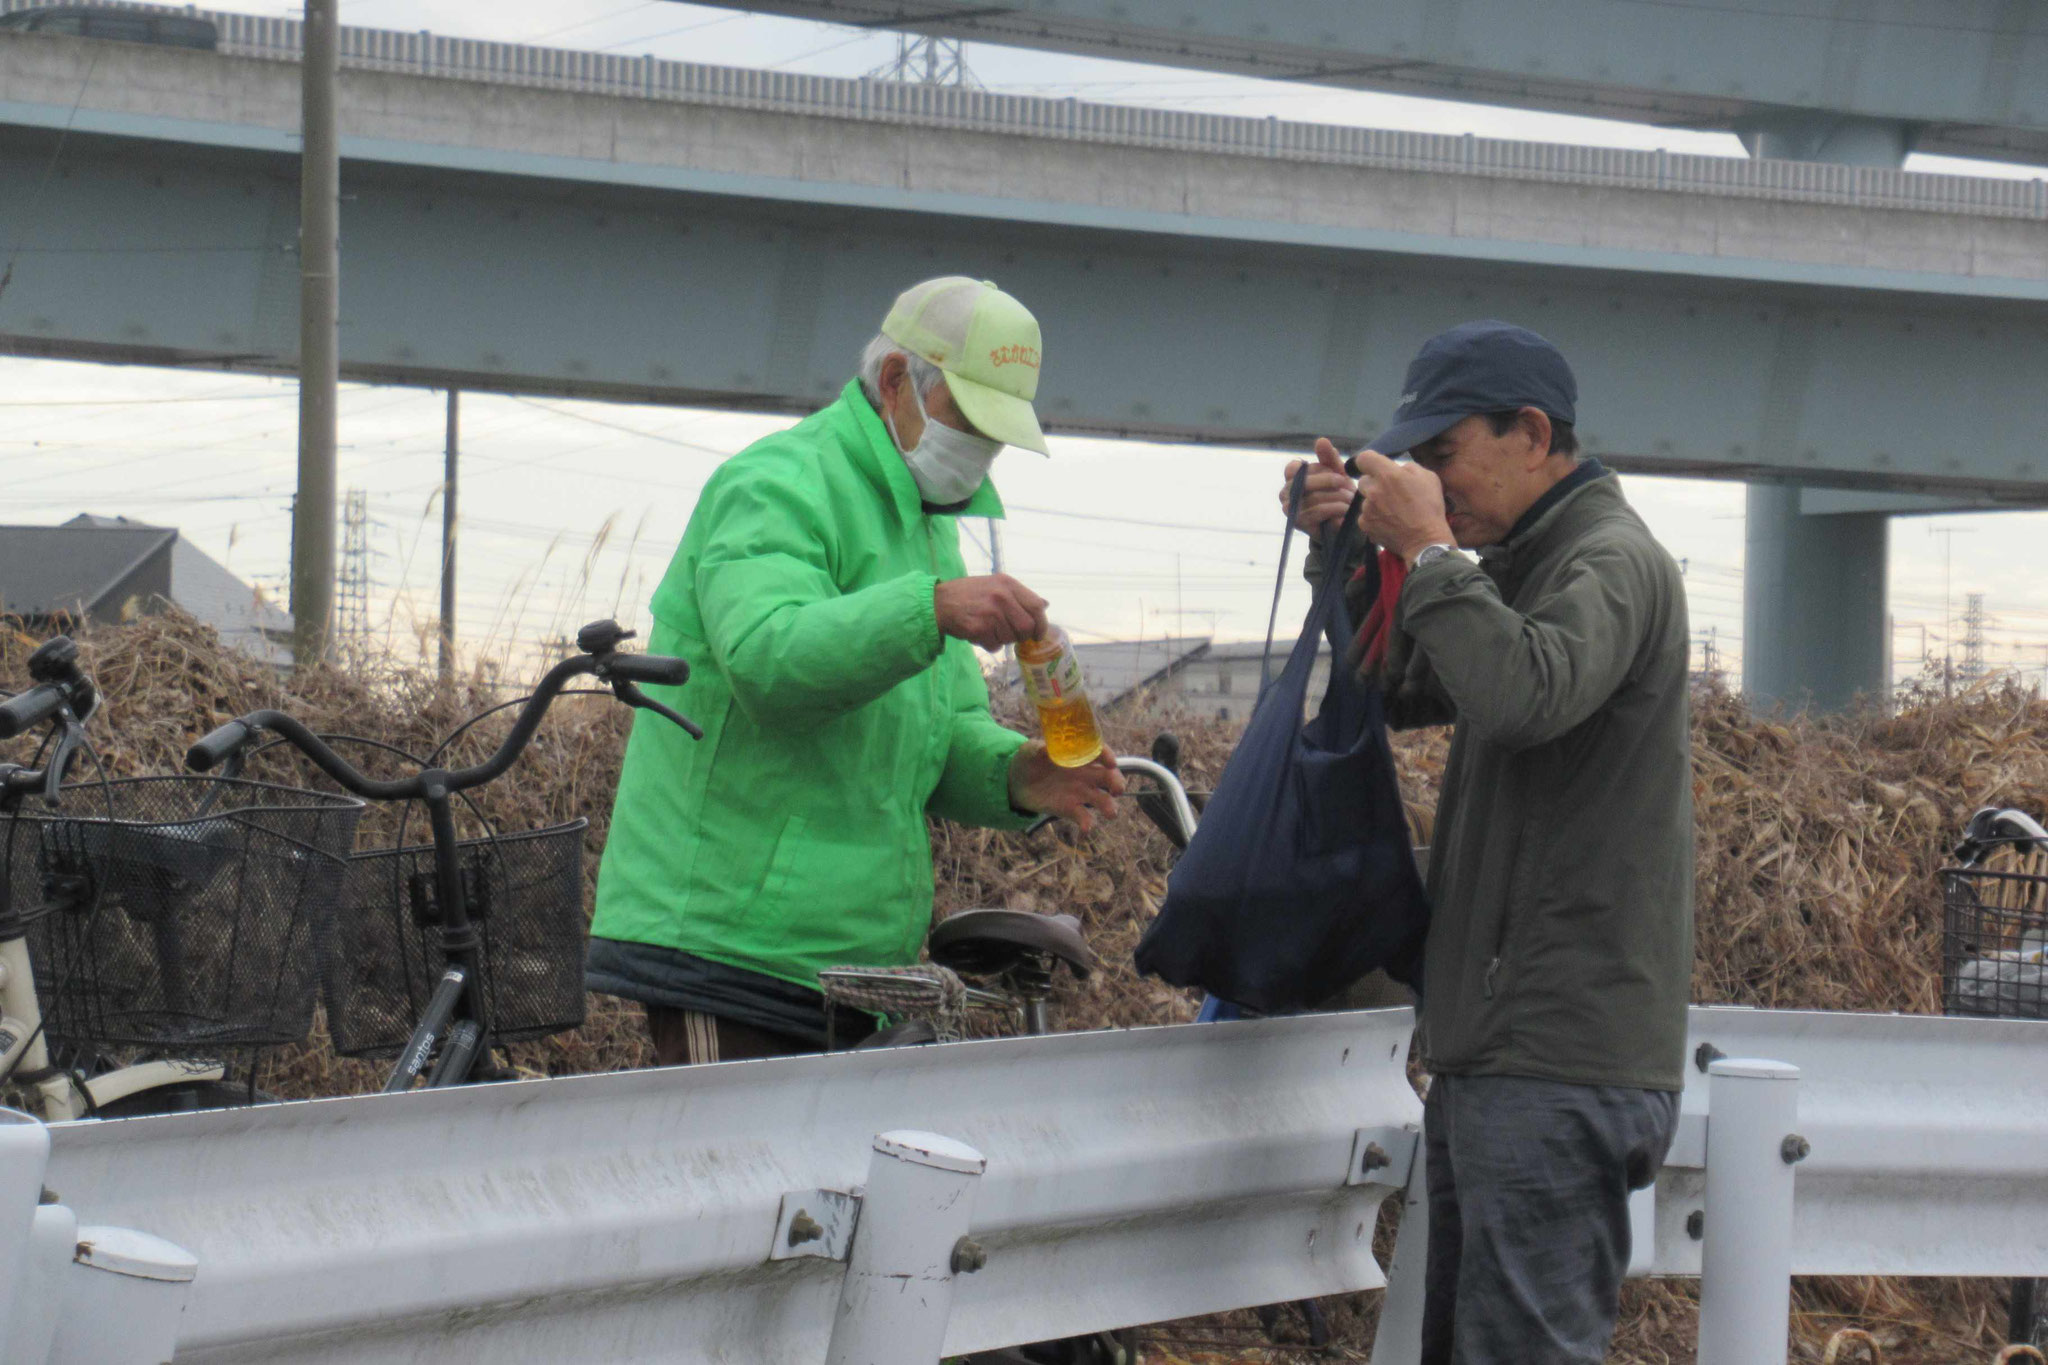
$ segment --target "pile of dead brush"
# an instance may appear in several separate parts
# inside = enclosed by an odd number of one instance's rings
[[[1770,1007],[1938,1011],[1941,909],[1937,872],[1968,813],[1986,803],[2048,811],[2048,706],[2011,686],[1987,685],[1957,697],[1918,696],[1896,711],[1836,718],[1754,717],[1727,692],[1709,687],[1695,697],[1693,761],[1698,830],[1696,999]],[[82,633],[86,662],[107,697],[94,729],[98,755],[114,776],[178,771],[185,746],[216,723],[258,706],[280,706],[321,731],[350,733],[424,754],[471,714],[517,693],[485,670],[440,683],[427,669],[390,665],[310,669],[289,678],[220,647],[210,631],[181,616],[162,616]],[[1167,841],[1133,810],[1084,837],[1059,826],[1026,837],[938,825],[933,832],[939,913],[988,904],[1079,914],[1106,967],[1086,982],[1062,987],[1061,1018],[1069,1029],[1178,1023],[1193,1018],[1195,999],[1130,971],[1130,950],[1159,903],[1172,855]],[[505,831],[589,818],[587,873],[594,873],[630,715],[605,696],[561,702],[515,773],[479,794],[481,816]],[[1972,1358],[1988,1351],[1999,1316],[1992,1286],[1830,1280],[1803,1287],[1801,1337],[1812,1346],[1852,1322],[1889,1335],[1893,1360]],[[582,1030],[520,1048],[521,1069],[539,1075],[613,1069],[648,1060],[635,1010],[597,998]],[[1644,1362],[1688,1359],[1694,1303],[1685,1285],[1632,1285],[1616,1358]],[[1143,753],[1161,728],[1180,735],[1188,785],[1203,791],[1219,776],[1240,726],[1142,710],[1109,718],[1109,740],[1120,750]],[[337,1094],[374,1088],[375,1068],[335,1058],[318,1039],[268,1061],[264,1085],[286,1095]],[[1424,838],[1448,746],[1442,731],[1397,738],[1401,782]],[[1332,1307],[1347,1350],[1369,1340],[1375,1295]],[[476,725],[448,755],[473,760],[503,736],[509,712]],[[0,679],[21,679],[34,640],[14,630],[0,640]],[[317,778],[281,750],[259,758],[251,774],[314,783]],[[425,839],[416,818],[405,831],[389,816],[364,824],[364,845]],[[1236,1319],[1190,1332],[1242,1329]],[[3,756],[26,759],[25,739]]]

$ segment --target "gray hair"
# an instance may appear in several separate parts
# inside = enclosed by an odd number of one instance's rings
[[[920,397],[926,396],[943,377],[942,371],[930,362],[911,352],[884,334],[877,334],[864,348],[859,362],[858,377],[863,391],[871,404],[880,410],[881,400],[879,388],[881,371],[886,358],[892,354],[902,354],[907,362],[909,379]]]

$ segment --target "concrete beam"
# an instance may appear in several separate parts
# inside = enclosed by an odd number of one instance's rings
[[[1798,509],[1802,516],[1830,516],[1875,513],[1894,516],[1944,515],[1953,513],[2037,510],[2048,505],[2048,500],[2039,499],[2022,501],[1963,495],[1937,496],[1808,487],[1800,490]]]
[[[1644,3],[1638,0],[1378,0],[1371,5],[1312,0],[1269,0],[1257,5],[1206,4],[1198,0],[1030,0],[993,7],[975,0],[708,0],[734,8],[859,25],[898,27],[1010,45],[1360,89],[1371,89],[1678,126],[1736,129],[1744,118],[1785,110],[1815,110],[1921,126],[1920,150],[2048,164],[2048,7],[2009,0],[1900,0],[1896,3],[1817,4],[1812,0],[1734,0],[1721,4]]]
[[[1897,491],[1989,488],[2039,498],[2048,476],[2031,434],[2048,426],[2048,223],[1403,172],[650,102],[353,71],[344,78],[345,374],[395,382],[803,411],[835,393],[888,300],[904,281],[948,269],[992,276],[1031,302],[1047,323],[1044,411],[1056,429],[1295,448],[1318,432],[1363,443],[1393,407],[1402,366],[1423,336],[1469,316],[1509,316],[1553,335],[1580,370],[1587,441],[1620,467],[1736,478],[1764,472],[1820,484]],[[109,44],[86,83],[84,43],[0,41],[0,240],[26,243],[0,311],[0,346],[18,353],[282,370],[292,363],[294,67]]]

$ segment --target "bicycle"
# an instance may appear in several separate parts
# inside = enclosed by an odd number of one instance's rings
[[[1083,981],[1099,966],[1075,916],[988,907],[956,912],[934,926],[926,940],[928,963],[906,968],[839,967],[820,972],[820,986],[831,1003],[889,1016],[890,1024],[856,1045],[856,1050],[954,1041],[967,1035],[969,1013],[979,1010],[1005,1015],[1028,1037],[1056,1032],[1049,1007],[1060,968]],[[1156,761],[1121,755],[1119,770],[1149,778],[1152,786],[1137,795],[1139,807],[1179,850],[1185,848],[1196,826],[1196,813],[1175,769],[1178,742],[1164,734],[1153,747]],[[976,1353],[957,1365],[1129,1365],[1136,1360],[1135,1334],[1126,1330]]]
[[[60,635],[42,644],[28,660],[32,688],[0,705],[0,740],[50,725],[44,767],[0,763],[0,816],[6,824],[5,875],[0,878],[0,1083],[34,1095],[27,1102],[48,1120],[129,1116],[256,1103],[254,1049],[301,1040],[313,1022],[303,966],[310,925],[351,844],[362,803],[347,798],[223,779],[135,778],[66,785],[75,760],[94,755],[84,729],[101,701],[72,641]],[[222,1053],[251,1051],[247,1083],[231,1083]],[[101,1048],[173,1054],[112,1066]],[[31,796],[40,796],[43,812],[22,811]],[[75,813],[78,805],[99,805],[100,813]]]
[[[1942,975],[1944,1012],[1953,1015],[2048,1019],[2048,828],[2021,810],[1986,806],[1973,813],[1952,853],[1956,864],[1941,870],[1944,906]],[[2012,1281],[2008,1313],[2008,1342],[2039,1347],[2048,1346],[2048,1303],[2043,1303],[2040,1279],[2025,1278]]]
[[[426,759],[378,744],[418,765],[409,777],[372,779],[341,758],[324,738],[281,710],[258,710],[220,726],[188,749],[186,767],[199,772],[247,759],[256,734],[267,731],[297,750],[344,790],[367,801],[424,805],[433,844],[355,854],[336,923],[328,925],[323,990],[337,1050],[346,1055],[398,1055],[382,1092],[441,1087],[509,1077],[492,1056],[498,1044],[573,1028],[582,1021],[582,820],[544,830],[466,841],[458,838],[453,800],[504,775],[530,743],[550,705],[574,677],[594,676],[626,705],[655,712],[701,740],[703,732],[684,716],[642,692],[638,684],[681,686],[691,670],[681,658],[615,652],[633,633],[608,620],[587,624],[577,635],[579,653],[553,666],[531,694],[473,716]],[[438,765],[439,756],[479,719],[512,706],[521,708],[505,741],[483,762],[453,770]],[[433,981],[415,1018],[394,1036],[388,1027],[421,993],[408,988],[413,981]],[[341,922],[353,911],[359,915],[354,934]]]

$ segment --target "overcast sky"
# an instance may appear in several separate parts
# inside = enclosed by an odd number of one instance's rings
[[[558,638],[584,619],[613,612],[637,623],[702,484],[719,459],[785,422],[735,413],[464,394],[460,632],[469,645],[499,648]],[[1084,640],[1187,633],[1241,639],[1263,635],[1277,554],[1279,458],[1272,454],[1055,437],[1053,460],[1010,451],[996,465],[996,479],[1014,513],[1004,532],[1005,566],[1053,600],[1055,616]],[[249,580],[282,585],[295,454],[295,385],[279,379],[0,359],[0,445],[13,475],[0,499],[8,522],[52,522],[84,510],[173,524]],[[343,0],[344,23],[847,76],[874,70],[896,54],[895,35],[651,0]],[[979,45],[967,49],[975,76],[997,90],[1430,131],[1742,155],[1734,138],[1384,95],[1359,94]],[[1895,519],[1892,561],[1895,671],[1903,677],[1959,633],[1965,593],[1987,594],[1993,662],[2048,669],[2048,610],[2030,585],[2048,575],[2048,513]],[[341,406],[340,484],[368,493],[375,616],[400,643],[435,609],[444,399],[437,393],[346,385]],[[1724,663],[1740,660],[1743,489],[1738,484],[1629,477],[1628,493],[1687,570],[1695,627],[1714,634]],[[1912,169],[2031,176],[2039,170],[1915,157]],[[987,563],[983,524],[967,523],[969,566]],[[1290,635],[1306,601],[1297,587],[1282,610],[1282,635]],[[223,8],[296,15],[298,6],[252,0]],[[1059,318],[1045,318],[1048,367],[1057,367]]]

